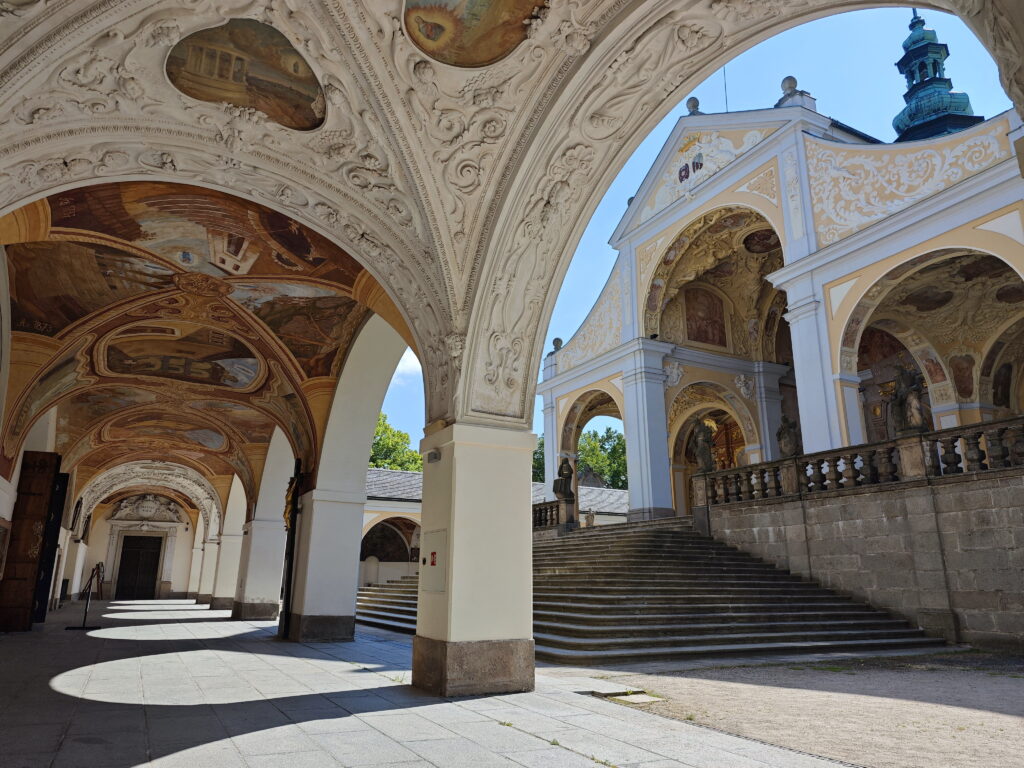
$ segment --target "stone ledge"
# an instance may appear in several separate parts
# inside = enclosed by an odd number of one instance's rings
[[[277,618],[279,613],[279,604],[276,602],[244,602],[234,601],[231,607],[232,611],[231,619],[236,620],[272,620]]]
[[[534,639],[467,641],[443,641],[416,635],[413,644],[413,664],[412,685],[443,697],[523,692],[534,690]]]

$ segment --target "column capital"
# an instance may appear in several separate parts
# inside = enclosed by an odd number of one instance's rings
[[[783,317],[791,326],[794,324],[816,316],[823,302],[816,298],[809,298],[799,303],[790,305]]]

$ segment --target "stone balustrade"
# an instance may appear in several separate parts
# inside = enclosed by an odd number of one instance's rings
[[[699,475],[693,481],[694,506],[713,506],[774,498],[802,497],[817,493],[850,490],[854,488],[940,477],[966,472],[970,473],[1024,466],[1024,417],[994,422],[986,422],[907,436],[891,441],[855,446]]]

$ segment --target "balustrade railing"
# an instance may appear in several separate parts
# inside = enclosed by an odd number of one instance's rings
[[[699,506],[714,505],[852,489],[857,487],[870,486],[1024,466],[1024,417],[995,422],[985,422],[902,437],[892,441],[854,446],[787,459],[703,474],[694,478],[694,503]]]
[[[552,501],[550,502],[542,502],[533,504],[533,528],[536,529],[552,527],[559,525],[562,521],[561,508],[564,504],[559,501]]]

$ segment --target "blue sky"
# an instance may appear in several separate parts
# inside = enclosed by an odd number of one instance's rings
[[[726,85],[729,111],[770,108],[781,94],[780,83],[787,74],[797,77],[800,88],[816,97],[818,111],[887,142],[896,138],[890,122],[903,106],[905,83],[893,64],[902,54],[901,43],[909,33],[910,9],[905,8],[858,11],[821,19],[790,30],[761,43],[737,57],[694,89],[650,134],[624,166],[599,205],[578,246],[560,292],[546,337],[545,353],[555,336],[568,340],[584,320],[609,275],[617,255],[607,241],[679,117],[686,113],[683,103],[690,94],[699,98],[703,113],[726,112]],[[1012,106],[999,84],[997,70],[989,54],[964,24],[954,16],[929,10],[922,13],[927,23],[951,49],[945,70],[957,89],[969,93],[975,114],[991,117]],[[422,379],[417,359],[408,350],[398,367],[382,407],[392,424],[410,434],[414,446],[421,437],[424,417]],[[541,434],[543,425],[538,398],[533,431]],[[595,419],[588,427],[622,424],[612,419]]]

